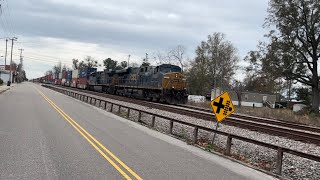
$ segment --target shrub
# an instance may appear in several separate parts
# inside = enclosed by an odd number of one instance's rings
[[[0,85],[4,84],[3,83],[3,81],[0,77]]]

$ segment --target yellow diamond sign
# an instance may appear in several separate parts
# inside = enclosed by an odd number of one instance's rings
[[[211,103],[210,103],[217,120],[219,122],[223,121],[223,120],[234,112],[234,107],[232,103],[232,101],[230,97],[228,92],[225,92],[213,100],[212,99]]]

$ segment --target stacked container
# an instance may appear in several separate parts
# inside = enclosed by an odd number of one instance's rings
[[[66,80],[67,72],[65,71],[62,72],[62,76],[61,85],[63,85],[64,86],[66,82]]]
[[[47,83],[52,84],[53,78],[53,74],[51,74],[47,76]]]
[[[84,68],[80,69],[80,71],[79,78],[88,78],[92,72],[96,72],[97,70],[97,68]]]
[[[79,75],[79,70],[73,70],[72,72],[72,76],[71,74],[72,78],[70,86],[73,87],[77,87]]]
[[[66,81],[65,86],[71,86],[72,78],[72,71],[67,71]]]
[[[77,86],[78,88],[85,89],[87,88],[89,77],[92,72],[96,72],[97,70],[97,68],[82,68],[81,70],[80,68],[79,75],[79,84]]]

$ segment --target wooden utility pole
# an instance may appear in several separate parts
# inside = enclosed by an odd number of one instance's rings
[[[14,41],[18,39],[15,37],[8,39],[12,41],[11,46],[11,55],[10,64],[10,68],[9,81],[7,85],[10,86],[11,85],[12,75],[12,63],[13,49]]]
[[[20,63],[22,67],[23,60],[22,51],[24,51],[24,49],[19,49],[20,51]]]
[[[21,83],[23,80],[22,74],[23,70],[23,60],[22,51],[25,49],[19,49],[20,51],[20,63],[18,67],[19,67],[18,81],[17,82]]]
[[[7,52],[7,47],[8,39],[6,39],[6,45],[5,58],[5,66],[6,66]]]

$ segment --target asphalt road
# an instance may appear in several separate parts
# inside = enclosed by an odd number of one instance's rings
[[[64,95],[31,83],[23,83],[0,95],[0,179],[141,179],[229,179],[274,179],[260,172],[186,144],[176,139],[139,125]]]

